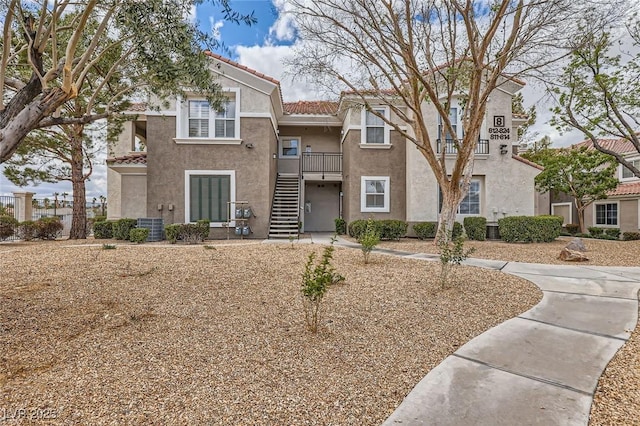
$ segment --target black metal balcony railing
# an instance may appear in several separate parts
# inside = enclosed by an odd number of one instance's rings
[[[489,140],[483,139],[479,139],[475,151],[476,154],[489,154]],[[444,154],[457,154],[457,149],[455,145],[454,140],[450,139],[445,139],[445,146],[444,144],[445,150]],[[442,145],[442,140],[438,138],[437,143],[437,153],[441,153]]]
[[[301,157],[301,168],[300,166],[301,173],[321,173],[324,180],[325,174],[342,174],[342,154],[338,153],[303,153]]]

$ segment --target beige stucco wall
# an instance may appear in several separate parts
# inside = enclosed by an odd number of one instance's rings
[[[147,168],[148,183],[147,194],[147,212],[150,217],[163,217],[165,223],[185,223],[185,170],[235,170],[236,186],[236,200],[249,202],[256,216],[249,221],[254,233],[252,237],[263,238],[267,236],[269,216],[275,177],[273,173],[275,162],[272,157],[276,137],[269,118],[241,118],[241,136],[244,141],[243,145],[206,145],[176,144],[172,139],[175,133],[175,118],[149,117],[147,137],[149,141]],[[212,237],[226,237],[226,230],[212,228]],[[166,208],[160,213],[157,209],[158,204],[173,205],[173,212]],[[245,148],[248,143],[255,145],[253,149]]]
[[[107,213],[107,219],[118,219],[122,217],[121,214],[121,175],[109,168],[107,168],[107,206],[108,204]]]
[[[343,153],[343,216],[347,222],[359,219],[365,219],[371,217],[375,219],[394,219],[405,220],[406,214],[406,200],[405,195],[406,169],[404,165],[407,145],[405,139],[395,131],[390,132],[391,147],[389,149],[369,148],[360,148],[361,136],[361,130],[349,130],[342,147]],[[390,187],[390,209],[389,213],[369,212],[361,212],[361,176],[388,176]]]
[[[310,145],[312,152],[330,152],[335,153],[340,152],[340,128],[336,127],[318,126],[279,126],[280,137],[284,137],[288,136],[301,138],[301,152],[305,152],[306,145]]]
[[[141,218],[148,217],[146,200],[147,196],[147,177],[144,175],[121,175],[121,192],[122,196],[120,216],[122,218]]]

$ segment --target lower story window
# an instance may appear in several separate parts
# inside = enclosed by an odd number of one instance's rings
[[[617,203],[608,203],[604,204],[595,204],[595,211],[596,225],[611,225],[615,226],[618,225],[618,207]]]
[[[361,212],[389,212],[389,177],[373,177],[363,176],[361,179]]]
[[[480,215],[480,199],[481,185],[479,180],[471,180],[469,188],[469,192],[461,202],[457,210],[457,214],[466,215]],[[441,190],[439,190],[439,200],[438,211],[442,211],[442,205],[443,201],[442,194]]]
[[[233,175],[229,173],[221,174],[199,174],[197,170],[187,174],[187,180],[188,186],[187,190],[188,222],[193,222],[204,219],[214,222],[223,222],[227,221],[227,216],[228,202],[232,200]]]

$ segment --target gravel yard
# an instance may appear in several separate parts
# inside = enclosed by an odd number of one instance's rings
[[[456,271],[456,284],[445,291],[439,288],[436,263],[372,254],[372,263],[365,266],[358,251],[337,247],[334,264],[347,281],[331,288],[326,297],[321,333],[314,335],[305,330],[299,293],[300,278],[308,252],[323,250],[319,245],[218,244],[212,241],[209,246],[120,245],[114,250],[104,250],[101,246],[58,242],[0,244],[0,349],[0,407],[6,416],[21,410],[37,419],[56,417],[50,424],[268,424],[379,425],[423,376],[458,347],[489,328],[532,307],[542,295],[531,283],[498,272],[462,266]]]

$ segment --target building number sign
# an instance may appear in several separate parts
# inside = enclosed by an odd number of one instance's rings
[[[512,129],[506,127],[505,116],[501,115],[493,116],[493,127],[489,127],[489,134],[490,140],[510,140],[510,130]]]

